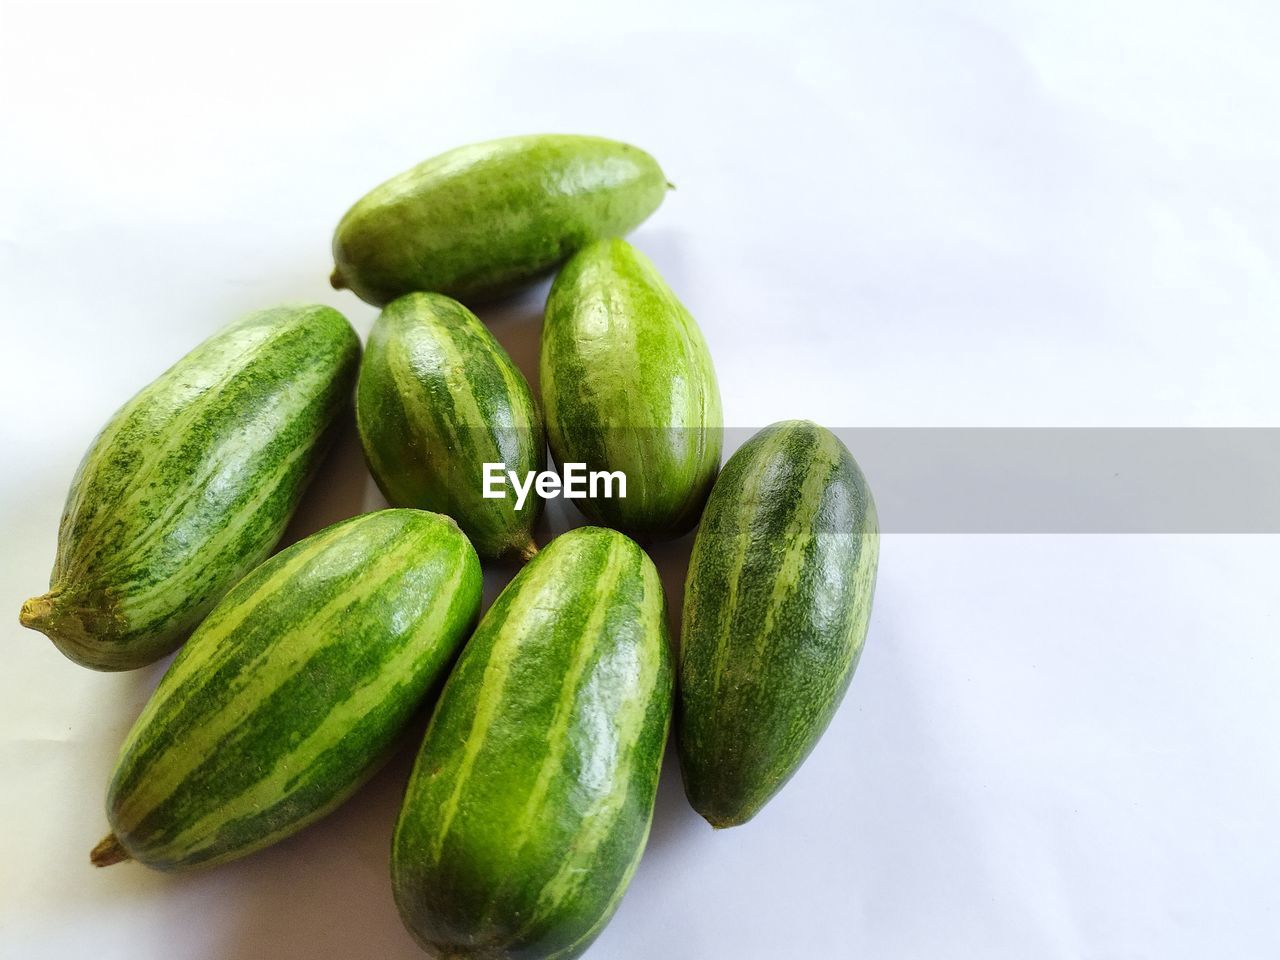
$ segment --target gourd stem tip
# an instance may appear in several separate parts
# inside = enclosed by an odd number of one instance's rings
[[[533,559],[540,550],[531,536],[526,543],[517,549],[518,555],[522,562],[527,562]]]
[[[114,833],[107,836],[94,847],[90,854],[90,862],[96,867],[106,867],[132,859]]]
[[[19,620],[22,625],[29,628],[43,631],[51,616],[54,605],[49,593],[38,597],[33,597],[25,601],[21,607]]]
[[[738,826],[745,821],[731,817],[715,817],[703,814],[704,818],[716,833]]]

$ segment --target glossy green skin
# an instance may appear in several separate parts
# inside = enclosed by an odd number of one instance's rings
[[[505,295],[546,274],[591,240],[630,232],[658,208],[669,185],[655,159],[636,147],[602,138],[567,135],[535,135],[506,138],[458,148],[426,161],[380,185],[355,204],[340,221],[333,238],[334,287],[349,288],[366,301],[379,306],[413,291],[435,291],[470,303]]]
[[[114,415],[93,442],[73,480],[61,522],[49,593],[24,604],[21,622],[46,633],[67,657],[100,671],[143,667],[176,649],[227,590],[265,558],[276,545],[330,441],[332,424],[349,405],[360,356],[359,339],[341,313],[323,305],[277,307],[252,314],[209,338],[143,390]]]
[[[787,421],[762,430],[731,457],[716,482],[695,541],[687,577],[680,654],[678,737],[686,791],[694,808],[716,828],[746,823],[788,781],[824,732],[848,688],[863,647],[874,592],[879,538],[874,502],[863,475],[845,446],[832,433],[808,421]]]
[[[392,857],[393,891],[404,922],[419,943],[443,957],[491,960],[567,960],[584,952],[610,919],[628,884],[647,840],[670,714],[673,683],[662,588],[652,561],[632,541],[611,530],[581,527],[554,540],[518,574],[482,620],[445,687],[420,751],[396,829]]]
[[[211,613],[173,662],[126,740],[108,792],[108,815],[116,838],[134,859],[161,870],[216,864],[245,855],[293,833],[334,809],[378,769],[426,696],[431,692],[475,621],[482,593],[482,575],[476,553],[452,520],[423,511],[399,509],[367,514],[330,527],[281,552],[242,580]]]
[[[370,334],[357,389],[357,421],[368,464],[383,493],[393,505],[418,507],[447,514],[457,521],[484,559],[533,553],[532,529],[543,506],[533,491],[518,512],[514,491],[502,499],[484,498],[483,463],[503,463],[520,474],[545,469],[545,435],[540,412],[526,380],[483,323],[461,304],[440,294],[416,293],[395,300],[382,311]]]
[[[574,256],[557,277],[548,300],[541,339],[540,379],[549,440],[556,461],[585,463],[588,470],[622,471],[627,477],[627,497],[575,499],[588,517],[642,540],[675,538],[695,526],[720,464],[723,420],[719,390],[709,351],[695,322],[646,257],[621,239],[599,241]]]

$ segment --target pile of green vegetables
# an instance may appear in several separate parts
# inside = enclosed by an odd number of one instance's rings
[[[810,422],[780,422],[757,433],[720,468],[723,421],[714,368],[699,328],[649,260],[620,238],[658,208],[669,185],[653,157],[629,145],[581,136],[529,136],[464,147],[427,161],[371,191],[344,216],[334,236],[335,284],[382,308],[364,351],[346,318],[327,306],[284,306],[255,313],[215,334],[130,400],[96,437],[70,486],[49,591],[23,604],[21,623],[46,633],[72,661],[99,670],[133,670],[181,648],[125,742],[106,799],[111,832],[91,853],[98,866],[129,859],[166,871],[228,862],[284,838],[335,809],[381,766],[421,709],[433,707],[395,830],[391,866],[399,912],[419,943],[441,957],[572,958],[584,952],[616,909],[646,844],[668,728],[674,714],[685,786],[692,805],[716,828],[745,823],[784,785],[824,731],[847,688],[864,642],[876,571],[878,532],[872,496],[856,463],[834,434]],[[360,436],[372,474],[393,507],[333,525],[270,556],[353,396]],[[557,462],[626,473],[628,496],[580,500],[591,521],[537,549],[533,537],[541,501],[483,498],[481,464],[498,461],[519,472],[543,469],[548,445]],[[541,330],[540,400],[498,342],[467,306],[515,291],[558,267]],[[674,664],[663,587],[641,543],[677,537],[696,527]],[[481,619],[482,559],[526,563]]]

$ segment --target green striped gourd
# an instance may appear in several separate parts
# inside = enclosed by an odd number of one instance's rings
[[[718,385],[709,352],[695,321],[660,276],[650,260],[621,239],[596,242],[575,255],[556,278],[549,296],[541,339],[540,378],[549,442],[558,463],[584,462],[588,471],[620,471],[626,476],[626,497],[589,497],[577,501],[588,517],[643,540],[675,538],[694,527],[720,464],[723,421]]]
[[[408,722],[443,674],[477,615],[482,586],[480,563],[468,541],[449,518],[417,510],[392,508],[333,525],[279,553],[238,583],[200,626],[172,664],[126,740],[111,781],[107,804],[112,833],[92,852],[93,863],[103,866],[130,858],[164,871],[236,859],[288,836],[333,810],[382,765]]]
[[[47,634],[68,658],[96,670],[123,670],[144,666],[175,650],[229,588],[266,557],[275,546],[328,445],[334,420],[348,407],[359,361],[359,339],[343,316],[328,306],[311,305],[278,307],[251,314],[212,336],[136,395],[114,415],[93,442],[73,480],[62,518],[49,592],[24,603],[20,622]]]
[[[392,505],[421,507],[454,517],[485,560],[510,555],[529,557],[536,551],[531,534],[542,504],[533,491],[518,511],[515,497],[484,498],[483,463],[502,463],[521,474],[545,469],[545,438],[541,416],[527,382],[495,338],[474,314],[457,302],[441,294],[417,293],[396,299],[384,309],[373,326],[363,360],[357,392],[357,423],[370,470]]]
[[[844,445],[831,432],[810,422],[790,421],[772,425],[754,436],[729,459],[715,485],[696,536],[687,576],[679,666],[678,739],[686,791],[693,807],[716,828],[746,823],[788,781],[822,735],[847,690],[863,646],[875,582],[879,537],[874,501],[861,471]]]
[[[567,135],[536,135],[505,138],[453,149],[401,173],[364,196],[344,215],[333,237],[334,272],[330,280],[335,288],[349,288],[366,301],[379,306],[407,293],[423,290],[440,292],[468,302],[504,295],[549,272],[576,250],[596,238],[626,234],[658,208],[669,185],[653,157],[636,147],[603,138]]]
[[[610,529],[580,528],[551,541],[514,579],[482,620],[445,687],[421,748],[395,832],[392,857],[393,891],[406,926],[423,946],[449,958],[568,960],[584,952],[617,908],[646,843],[669,720],[673,681],[661,583],[651,560],[631,541]]]

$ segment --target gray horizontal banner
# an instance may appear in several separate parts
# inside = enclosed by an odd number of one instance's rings
[[[873,492],[883,533],[1280,533],[1280,428],[830,428],[858,460]],[[674,429],[655,430],[662,435],[640,440],[635,434],[655,429],[607,424],[592,438],[592,450],[671,450],[677,460],[707,446],[714,439]],[[723,460],[764,427],[725,429],[723,439]],[[518,428],[499,429],[503,450],[529,449]],[[614,470],[626,465],[582,451],[588,469]],[[487,429],[471,449],[493,449]],[[499,485],[512,496],[514,480]]]
[[[832,428],[857,459],[873,490],[883,531],[911,533],[1280,533],[1280,428]],[[753,430],[728,430],[725,450],[736,449]]]

